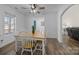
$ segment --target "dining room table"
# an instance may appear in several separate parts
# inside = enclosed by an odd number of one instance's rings
[[[35,32],[33,35],[32,32],[20,32],[16,35],[15,36],[16,40],[14,41],[18,41],[17,40],[16,36],[17,38],[18,36],[24,38],[22,37],[27,37],[25,38],[30,37],[28,38],[33,38],[33,40],[38,40],[42,41],[42,55],[45,55],[45,48],[46,42],[46,38],[44,34],[39,32]],[[22,40],[22,39],[21,38],[21,40]],[[17,44],[16,43],[16,45],[17,45]],[[17,48],[16,47],[16,49],[17,49]]]

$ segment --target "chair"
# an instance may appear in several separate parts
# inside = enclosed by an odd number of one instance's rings
[[[33,46],[34,48],[33,38],[29,37],[21,37],[22,39],[22,47],[21,56],[25,50],[26,51],[27,51],[31,53],[32,56],[33,54]]]
[[[36,40],[36,45],[34,51],[33,51],[35,55],[44,55],[45,54],[45,39],[44,38],[34,38],[34,40]],[[40,51],[40,52],[37,52],[37,51]],[[36,53],[35,53],[36,52]]]
[[[17,50],[19,46],[20,47],[19,50],[21,48],[20,52],[21,51],[20,55],[21,53],[21,55],[24,54],[26,52],[30,52],[31,54],[32,55],[33,55],[35,51],[39,50],[42,51],[42,54],[45,54],[45,39],[43,38],[39,38],[26,36],[16,36],[16,42],[15,40],[16,44],[16,51],[19,51]],[[40,36],[39,35],[39,37],[40,37]],[[24,53],[24,51],[25,51],[25,52]],[[36,53],[37,53],[37,52],[36,51]]]
[[[19,36],[15,36],[16,40],[15,38],[15,47],[16,53],[20,51],[22,47],[22,38]]]

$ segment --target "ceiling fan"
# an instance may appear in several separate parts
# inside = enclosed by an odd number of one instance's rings
[[[47,8],[43,5],[39,4],[28,4],[26,5],[18,5],[16,6],[15,4],[15,9],[21,9],[25,11],[26,13],[26,11],[30,13],[38,14],[42,13],[40,12],[46,9]]]
[[[40,11],[45,9],[45,7],[43,6],[41,6],[37,4],[31,4],[31,12],[38,13],[40,13]]]

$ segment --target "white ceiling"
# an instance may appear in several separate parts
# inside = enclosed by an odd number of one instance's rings
[[[11,7],[11,8],[15,9],[19,12],[25,15],[30,12],[30,10],[31,6],[28,4],[8,4],[7,6]],[[57,12],[59,7],[62,5],[60,4],[39,4],[39,6],[44,6],[46,8],[44,10],[40,10],[41,13],[45,13],[46,15],[46,13]]]

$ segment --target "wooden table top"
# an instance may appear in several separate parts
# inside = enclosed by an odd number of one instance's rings
[[[37,32],[34,34],[33,34],[30,32],[19,32],[21,33],[17,33],[19,34],[15,36],[23,36],[36,38],[41,38],[39,39],[43,38],[46,38],[44,34]]]

